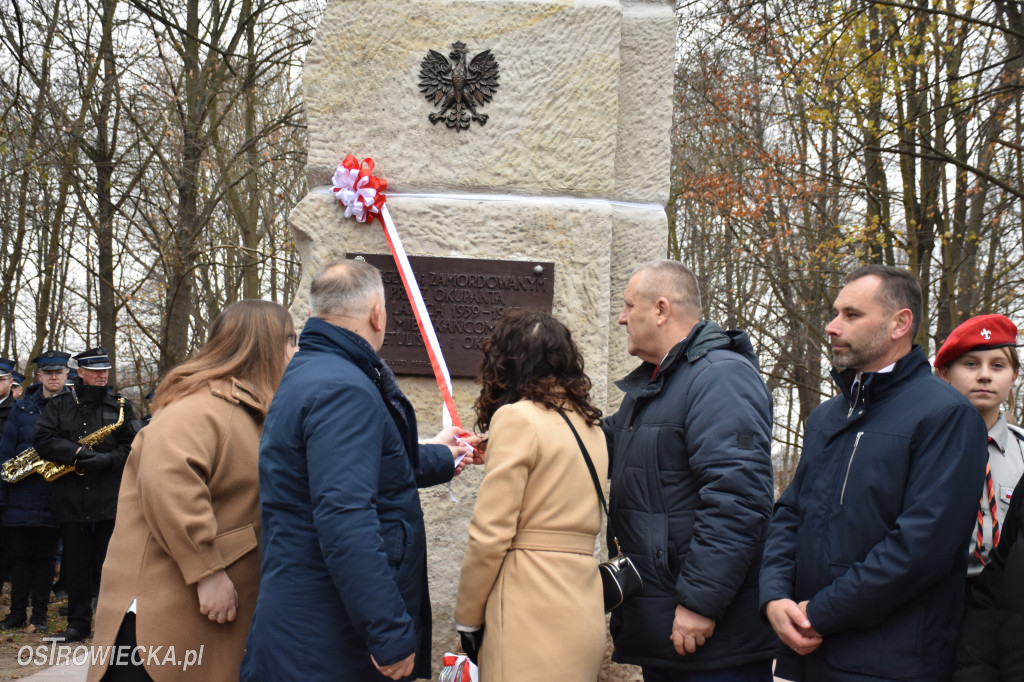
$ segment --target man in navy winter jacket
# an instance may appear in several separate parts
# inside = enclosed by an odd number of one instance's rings
[[[384,291],[379,271],[364,262],[348,260],[327,267],[313,282],[310,300],[312,315],[301,334],[300,349],[289,364],[268,413],[260,443],[260,491],[262,522],[262,563],[259,595],[242,665],[241,680],[277,682],[336,679],[353,681],[430,677],[431,619],[426,570],[426,536],[417,487],[447,482],[457,473],[454,458],[464,451],[447,428],[428,444],[419,444],[414,412],[386,364],[377,354],[384,340],[386,319]]]
[[[806,426],[803,452],[794,480],[778,502],[770,524],[760,578],[760,596],[768,619],[786,647],[775,668],[777,677],[812,682],[894,680],[939,682],[951,678],[954,647],[962,614],[968,537],[975,516],[987,455],[986,427],[977,410],[958,392],[933,375],[924,351],[913,344],[922,320],[922,294],[917,280],[907,270],[872,264],[852,272],[833,305],[835,317],[825,329],[832,341],[834,377],[842,392],[813,411]]]
[[[612,460],[609,535],[617,537],[625,554],[633,560],[644,581],[643,590],[613,613],[610,625],[615,644],[614,661],[642,666],[645,681],[690,681],[770,682],[775,639],[758,612],[757,577],[762,545],[773,500],[773,481],[770,451],[772,412],[770,395],[758,371],[758,362],[746,333],[722,330],[715,322],[703,321],[698,287],[693,273],[678,261],[666,260],[641,264],[628,282],[618,323],[626,326],[629,352],[644,363],[617,385],[627,394],[618,412],[604,422]]]

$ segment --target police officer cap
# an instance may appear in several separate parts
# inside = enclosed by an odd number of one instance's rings
[[[0,377],[11,375],[14,370],[16,363],[15,361],[7,358],[0,358]]]
[[[953,330],[936,354],[934,365],[937,368],[945,366],[971,350],[987,350],[1015,346],[1018,332],[1017,326],[1007,317],[997,314],[989,314],[970,318]]]
[[[103,346],[88,349],[74,356],[78,364],[78,369],[101,370],[108,370],[112,368],[106,350]]]
[[[68,359],[71,357],[69,353],[55,350],[47,350],[32,360],[38,371],[66,369],[68,365]]]
[[[12,385],[20,386],[25,379],[24,375],[21,374],[15,371],[11,373],[13,380]]]

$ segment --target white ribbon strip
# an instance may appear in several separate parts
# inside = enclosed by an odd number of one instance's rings
[[[407,198],[497,202],[518,202],[536,204],[555,204],[610,205],[641,210],[665,212],[665,205],[650,203],[638,203],[596,198],[585,198],[565,196],[553,197],[503,194],[443,193],[404,193],[392,191],[387,191],[388,198]],[[334,196],[333,187],[325,186],[316,186],[309,191],[313,194],[328,194]]]
[[[407,255],[385,202],[381,210],[381,215],[384,226],[393,249],[394,256],[398,265],[402,270],[406,281],[410,283],[408,292],[412,299],[412,303],[417,310],[423,323],[424,341],[429,344],[440,369],[450,394],[452,390],[452,384],[447,366],[429,314]],[[442,421],[444,429],[453,425],[452,416],[449,412],[447,405],[443,403],[442,410]]]

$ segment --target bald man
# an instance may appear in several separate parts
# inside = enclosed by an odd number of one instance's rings
[[[626,394],[619,411],[604,422],[612,460],[609,534],[618,536],[623,552],[633,560],[645,582],[643,592],[612,613],[611,630],[615,642],[614,661],[642,666],[645,681],[771,682],[774,636],[758,612],[757,577],[765,531],[773,502],[773,478],[770,450],[772,403],[748,335],[738,330],[727,331],[703,318],[698,283],[690,269],[675,260],[645,262],[635,270],[626,287],[619,324],[626,327],[628,350],[643,363],[617,385]]]

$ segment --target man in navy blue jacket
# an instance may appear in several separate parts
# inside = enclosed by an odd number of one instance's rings
[[[703,320],[698,285],[693,273],[678,261],[664,260],[639,265],[627,284],[619,324],[626,326],[629,352],[644,362],[618,385],[626,394],[619,411],[604,422],[612,462],[609,529],[642,576],[644,590],[613,613],[610,627],[615,642],[614,661],[642,666],[645,682],[770,682],[775,639],[758,611],[757,579],[762,545],[774,497],[770,449],[773,407],[748,335],[740,331],[725,331],[714,322]]]
[[[933,375],[923,349],[913,344],[921,324],[922,296],[918,281],[907,270],[871,264],[851,273],[833,305],[835,317],[825,329],[832,342],[833,376],[842,393],[814,409],[807,422],[802,456],[792,483],[779,500],[771,520],[760,577],[760,597],[769,621],[787,648],[778,660],[776,676],[813,682],[888,680],[941,681],[951,678],[954,649],[963,608],[967,547],[987,458],[986,427],[977,410],[958,392]]]
[[[262,569],[259,595],[242,665],[241,680],[277,682],[336,679],[350,681],[430,677],[431,617],[427,580],[425,528],[417,488],[449,481],[457,472],[454,459],[465,451],[448,428],[427,444],[418,443],[415,414],[385,362],[377,354],[384,340],[386,320],[384,291],[379,271],[364,262],[349,260],[327,267],[313,282],[310,299],[312,314],[301,335],[300,349],[289,364],[267,415],[260,444],[260,492],[262,519]]]

